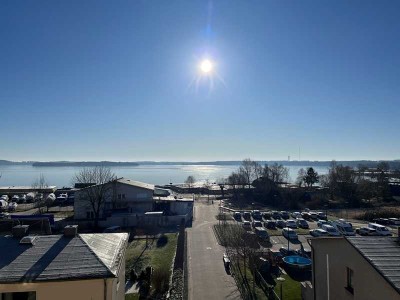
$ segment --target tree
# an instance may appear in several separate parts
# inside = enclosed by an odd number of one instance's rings
[[[248,186],[250,189],[251,185],[251,184],[254,178],[254,168],[255,164],[254,163],[251,159],[248,158],[243,160],[241,165],[239,168],[239,174],[241,174],[245,180],[245,182]]]
[[[42,213],[42,206],[45,206],[45,200],[46,198],[44,194],[43,196],[43,190],[48,187],[48,184],[46,179],[43,174],[40,174],[38,178],[32,183],[32,189],[37,191],[36,199],[38,200],[38,208],[40,213]]]
[[[73,180],[78,183],[95,184],[86,188],[81,189],[79,193],[84,201],[90,206],[93,212],[94,216],[94,225],[96,229],[98,227],[98,223],[100,216],[101,211],[104,207],[104,204],[107,199],[113,199],[113,185],[112,183],[116,178],[115,174],[113,174],[110,168],[103,166],[97,166],[93,168],[85,168],[75,174]]]
[[[319,176],[317,172],[311,167],[307,169],[307,173],[304,178],[304,182],[306,183],[308,187],[312,187],[314,184],[319,182]]]
[[[302,169],[299,169],[296,181],[296,183],[299,187],[303,187],[302,186],[304,182],[304,179],[307,173],[305,169],[304,168],[300,168]]]
[[[289,169],[285,167],[281,164],[276,163],[271,166],[265,165],[263,169],[263,177],[267,178],[277,184],[286,182],[288,180],[289,174]]]
[[[194,176],[190,175],[190,177],[189,175],[185,181],[185,183],[188,187],[190,189],[192,188],[194,183],[195,183],[196,180]]]
[[[206,189],[207,194],[208,198],[208,203],[210,199],[209,200],[210,190],[212,186],[209,180],[210,179],[206,179],[203,185],[203,188]]]

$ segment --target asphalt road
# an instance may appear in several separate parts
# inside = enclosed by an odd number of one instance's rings
[[[188,293],[189,299],[197,300],[226,299],[241,299],[240,294],[237,288],[234,280],[232,276],[226,273],[222,260],[224,251],[223,247],[218,244],[212,228],[213,224],[217,223],[215,216],[218,212],[218,208],[217,204],[211,205],[195,201],[194,220],[191,228],[187,228],[187,232],[188,278]]]

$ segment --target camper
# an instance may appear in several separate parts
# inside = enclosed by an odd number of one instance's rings
[[[332,220],[331,225],[337,229],[342,235],[347,236],[354,236],[355,234],[351,223],[343,219],[338,219],[340,220],[333,221]]]

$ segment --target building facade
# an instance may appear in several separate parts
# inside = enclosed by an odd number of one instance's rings
[[[104,219],[110,217],[114,214],[120,213],[141,215],[148,211],[152,211],[154,202],[153,199],[154,185],[139,182],[123,178],[104,184],[105,186],[104,200],[100,208],[100,219]],[[75,192],[74,211],[74,218],[80,220],[86,219],[91,219],[95,218],[93,209],[88,197],[90,190],[98,188],[100,186],[92,186],[79,190]]]
[[[396,238],[386,237],[342,237],[338,238],[317,238],[311,239],[313,266],[312,284],[302,284],[302,291],[303,299],[310,300],[324,299],[331,300],[339,299],[348,300],[369,300],[381,299],[390,300],[400,299],[400,247]]]

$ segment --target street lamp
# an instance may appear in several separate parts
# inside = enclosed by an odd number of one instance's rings
[[[281,277],[279,277],[276,279],[279,283],[280,281],[280,299],[283,300],[283,296],[282,289],[283,283],[285,280],[285,278]]]

